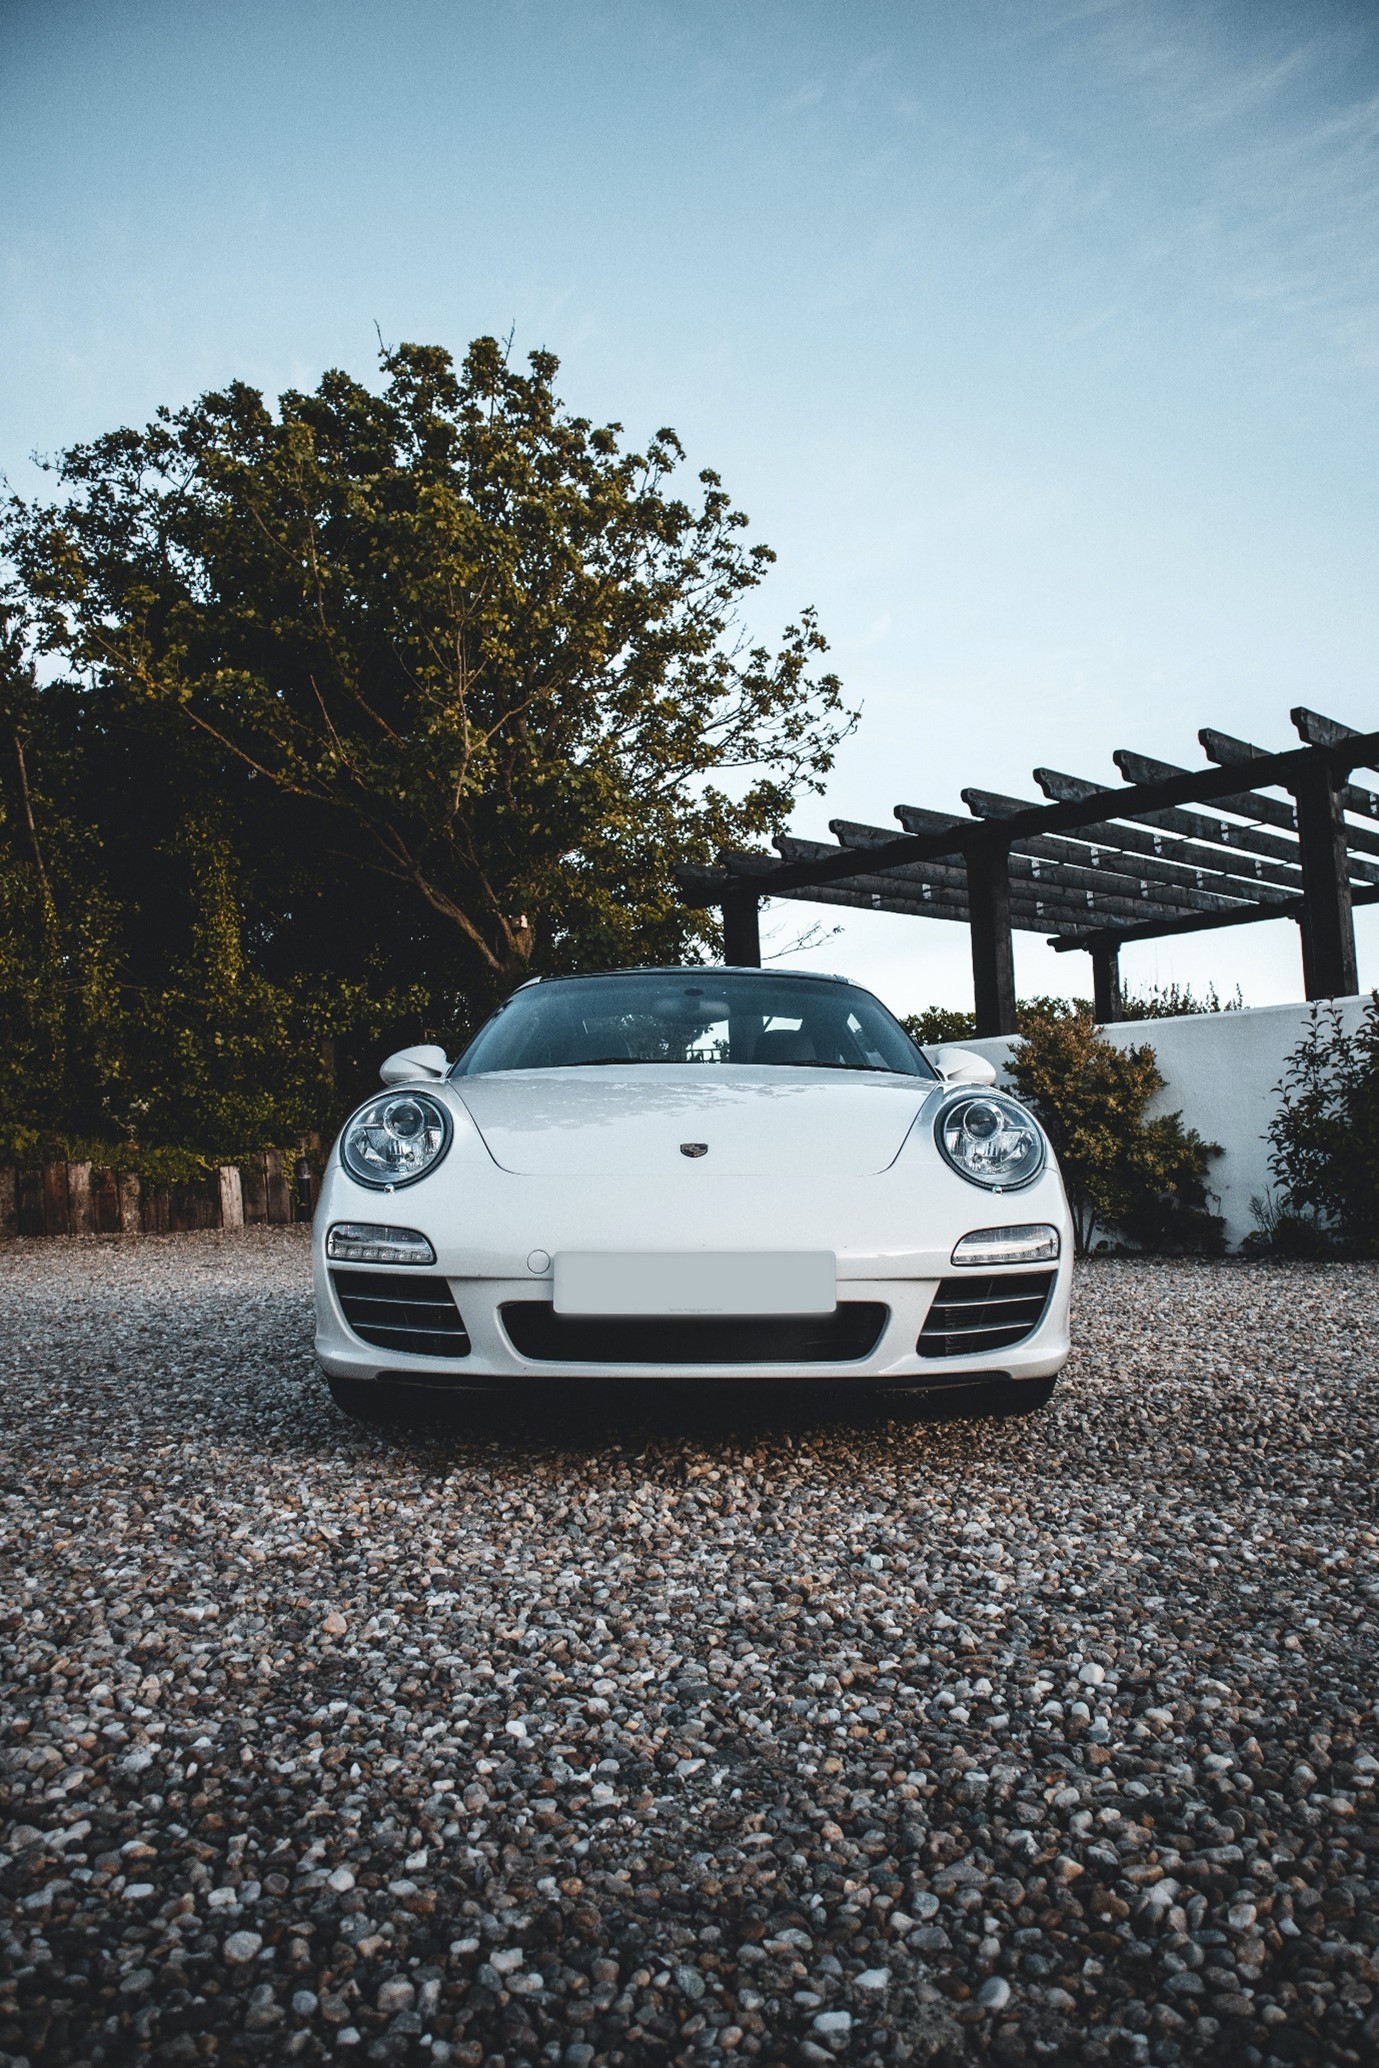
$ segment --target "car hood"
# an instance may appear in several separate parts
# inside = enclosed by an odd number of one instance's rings
[[[931,1082],[897,1074],[846,1074],[819,1070],[660,1065],[611,1066],[485,1074],[451,1082],[497,1164],[511,1173],[639,1177],[677,1172],[740,1176],[857,1176],[881,1171],[893,1164],[925,1100],[939,1088]],[[702,1154],[686,1157],[683,1144],[705,1144]]]

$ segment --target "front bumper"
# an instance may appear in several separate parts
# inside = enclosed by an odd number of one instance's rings
[[[939,1283],[939,1274],[926,1278],[838,1280],[838,1301],[876,1303],[887,1309],[883,1327],[869,1355],[840,1361],[707,1363],[557,1360],[522,1356],[512,1341],[500,1312],[505,1305],[528,1302],[550,1291],[531,1281],[454,1276],[447,1279],[472,1347],[465,1357],[423,1356],[369,1346],[353,1333],[345,1317],[328,1267],[318,1273],[316,1354],[330,1377],[360,1381],[490,1390],[532,1382],[600,1379],[659,1380],[826,1380],[936,1389],[981,1379],[1038,1380],[1056,1375],[1068,1357],[1069,1268],[1066,1260],[1059,1268],[1042,1319],[1025,1340],[978,1357],[922,1357],[915,1347]]]
[[[1042,1380],[1055,1376],[1067,1358],[1072,1229],[1053,1160],[1035,1183],[1004,1197],[983,1194],[941,1161],[929,1126],[918,1125],[886,1171],[859,1175],[735,1176],[674,1155],[675,1168],[636,1176],[564,1174],[519,1175],[496,1167],[458,1103],[455,1144],[434,1174],[392,1194],[359,1185],[332,1154],[318,1200],[313,1248],[318,1359],[332,1379],[493,1389],[597,1379],[825,1381],[938,1389],[968,1379]],[[833,1253],[837,1259],[837,1300],[883,1307],[884,1323],[865,1354],[838,1361],[678,1361],[615,1361],[523,1355],[502,1319],[504,1306],[553,1299],[550,1259],[564,1251],[596,1248],[619,1253],[672,1252],[697,1248]],[[951,1358],[920,1355],[917,1342],[941,1282],[968,1276],[950,1263],[956,1240],[973,1229],[1012,1221],[1050,1223],[1060,1232],[1062,1255],[1038,1325],[1016,1343]],[[373,1347],[348,1322],[325,1250],[330,1226],[349,1221],[412,1227],[428,1237],[437,1261],[414,1275],[448,1284],[471,1347],[467,1355],[418,1356],[407,1350]],[[351,1271],[384,1274],[397,1267],[360,1264]],[[972,1277],[1019,1275],[1012,1267]]]

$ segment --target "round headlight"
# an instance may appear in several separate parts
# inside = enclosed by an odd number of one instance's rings
[[[1035,1120],[1012,1099],[1000,1093],[983,1091],[964,1095],[945,1105],[937,1116],[936,1139],[941,1152],[953,1168],[970,1181],[993,1191],[1015,1189],[1031,1182],[1043,1169],[1046,1156],[1044,1138]]]
[[[341,1135],[341,1158],[346,1169],[359,1181],[374,1188],[392,1188],[414,1182],[436,1166],[449,1148],[453,1130],[451,1116],[442,1102],[418,1090],[391,1091],[363,1106],[347,1123]]]

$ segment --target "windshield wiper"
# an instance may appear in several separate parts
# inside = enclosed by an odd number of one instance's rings
[[[637,1057],[622,1055],[609,1055],[600,1057],[571,1059],[548,1066],[557,1068],[584,1067],[617,1064],[653,1065],[666,1063],[669,1059]]]
[[[879,1074],[913,1074],[890,1069],[890,1067],[848,1062],[815,1060],[811,1061],[797,1060],[784,1060],[763,1066],[775,1069],[799,1068],[804,1069],[825,1069],[864,1072]]]

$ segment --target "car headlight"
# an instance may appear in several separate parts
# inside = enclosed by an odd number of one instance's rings
[[[387,1189],[410,1184],[433,1170],[448,1150],[453,1134],[452,1116],[440,1101],[420,1091],[394,1091],[370,1101],[348,1121],[341,1135],[341,1158],[345,1168],[360,1182],[371,1187]]]
[[[935,1130],[938,1147],[949,1164],[967,1180],[994,1191],[1014,1189],[1030,1183],[1042,1171],[1046,1158],[1045,1140],[1036,1122],[1014,1100],[1003,1094],[985,1090],[954,1099],[940,1109]]]

